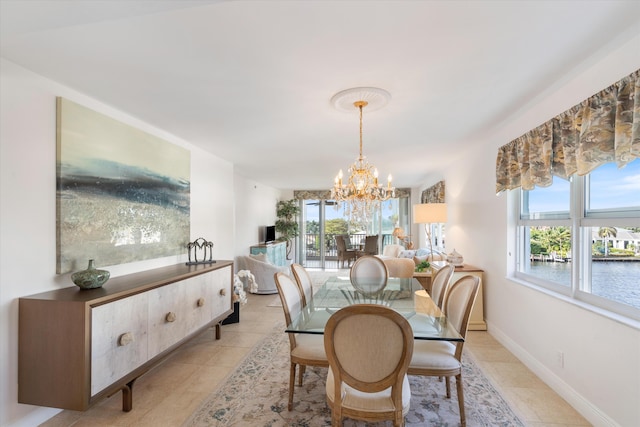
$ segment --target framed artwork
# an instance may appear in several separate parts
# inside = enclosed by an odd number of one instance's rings
[[[57,100],[57,260],[56,270],[58,274],[86,268],[87,260],[94,259],[97,266],[107,266],[174,255],[185,254],[190,235],[190,151],[63,98]]]

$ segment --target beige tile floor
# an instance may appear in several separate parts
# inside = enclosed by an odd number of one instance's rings
[[[180,426],[201,403],[226,377],[252,348],[257,343],[272,330],[274,322],[283,320],[282,308],[269,306],[278,295],[249,295],[247,305],[241,307],[240,323],[223,326],[221,340],[215,340],[213,327],[205,332],[176,352],[161,364],[137,380],[133,389],[133,410],[127,413],[121,411],[121,393],[100,402],[85,412],[64,411],[41,425],[46,427],[121,426]],[[468,333],[466,348],[471,350],[479,365],[528,426],[543,427],[576,426],[589,426],[590,424],[562,399],[525,367],[509,352],[486,332],[473,331]]]

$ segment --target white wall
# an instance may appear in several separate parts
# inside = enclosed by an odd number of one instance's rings
[[[214,258],[232,260],[235,253],[234,238],[234,180],[233,165],[199,149],[177,138],[75,91],[32,73],[10,62],[0,61],[0,237],[0,378],[0,425],[37,425],[55,414],[58,410],[17,404],[17,363],[18,297],[72,285],[68,274],[56,276],[56,138],[56,96],[62,96],[191,150],[191,239],[203,237],[214,242]],[[185,255],[116,266],[99,266],[110,270],[114,276],[185,261],[186,251]]]
[[[235,239],[236,244],[235,251],[235,256],[245,255],[249,254],[250,246],[259,244],[259,232],[260,228],[268,225],[274,225],[276,220],[276,205],[279,200],[287,200],[292,197],[290,192],[282,191],[261,184],[257,182],[236,174],[234,182],[234,189],[236,196],[236,219],[238,224],[242,224],[242,226],[237,227]]]
[[[512,262],[513,246],[507,227],[507,194],[495,195],[495,164],[497,148],[640,68],[640,35],[636,35],[611,52],[605,60],[591,65],[586,71],[541,97],[526,113],[501,125],[492,136],[473,141],[477,149],[466,153],[454,163],[441,171],[446,183],[446,201],[448,205],[447,252],[454,248],[464,256],[465,262],[482,267],[485,271],[484,290],[485,315],[491,333],[595,425],[640,426],[640,330],[620,323],[602,315],[521,285],[507,279],[508,265]],[[556,360],[558,350],[564,351],[564,368],[560,368]]]

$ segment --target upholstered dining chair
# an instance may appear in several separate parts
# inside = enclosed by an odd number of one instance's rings
[[[290,372],[289,387],[288,410],[292,410],[296,371],[296,367],[300,364],[299,385],[302,386],[306,366],[319,366],[324,367],[328,366],[328,362],[324,348],[323,338],[321,335],[309,334],[299,334],[289,333],[290,351]],[[300,313],[302,308],[302,295],[298,286],[291,277],[283,273],[279,272],[274,277],[282,303],[286,325],[290,324],[292,319],[297,317]]]
[[[378,253],[378,235],[370,235],[365,237],[365,241],[363,249],[356,252],[357,257],[368,255],[374,255]]]
[[[374,256],[364,256],[357,259],[356,260],[350,270],[350,281],[354,288],[363,295],[368,296],[374,296],[385,288],[389,276],[387,268],[383,261],[379,258]]]
[[[351,265],[351,260],[356,259],[356,250],[348,249],[343,235],[336,235],[335,238],[337,249],[337,255],[338,261],[344,269],[344,262],[347,261],[347,266]]]
[[[332,413],[332,426],[342,426],[343,417],[367,421],[392,420],[395,427],[404,426],[404,417],[409,410],[411,393],[406,371],[412,354],[414,342],[412,330],[408,322],[402,315],[391,309],[383,306],[370,304],[356,304],[341,309],[330,317],[325,327],[324,344],[329,363],[329,369],[326,384],[327,401]]]
[[[440,268],[432,278],[430,295],[433,301],[438,307],[442,309],[445,296],[449,289],[452,276],[455,268],[452,264],[448,264],[441,268]]]
[[[461,360],[464,342],[458,342],[419,340],[414,340],[414,352],[408,370],[408,375],[416,375],[446,377],[446,396],[450,399],[450,377],[455,375],[461,425],[466,427],[466,418],[464,408],[462,373],[462,365]],[[467,275],[459,279],[452,285],[445,298],[444,305],[444,312],[448,320],[458,331],[463,338],[466,336],[469,318],[479,287],[479,277]]]
[[[291,266],[291,270],[298,286],[301,292],[302,302],[302,307],[306,306],[311,299],[313,295],[312,280],[307,270],[301,265],[297,263],[293,263]]]

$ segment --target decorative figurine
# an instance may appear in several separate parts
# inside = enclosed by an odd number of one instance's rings
[[[212,259],[213,243],[202,238],[199,238],[194,241],[188,243],[187,247],[189,252],[188,255],[189,259],[186,265],[207,264],[211,264],[217,262]]]

